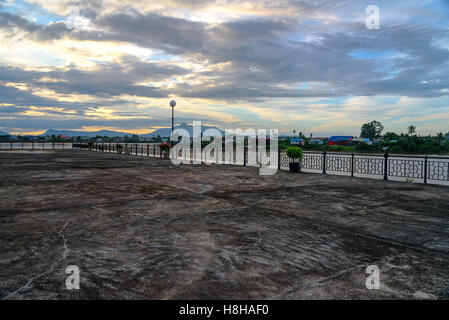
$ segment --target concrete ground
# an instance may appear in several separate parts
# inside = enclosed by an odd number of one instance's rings
[[[424,299],[449,299],[449,187],[412,184],[317,174],[291,174],[285,170],[273,176],[259,176],[257,168],[217,165],[173,165],[167,160],[79,151],[52,152],[0,152],[0,298],[7,299]],[[81,279],[80,290],[70,291],[66,289],[66,268],[69,264],[79,266]],[[368,290],[365,285],[367,265],[377,265],[380,270],[380,290]]]

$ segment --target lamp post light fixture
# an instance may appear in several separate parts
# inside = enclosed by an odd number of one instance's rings
[[[174,109],[176,105],[176,101],[175,100],[171,100],[170,103],[169,103],[172,108],[172,129],[171,133],[173,133],[174,129]]]

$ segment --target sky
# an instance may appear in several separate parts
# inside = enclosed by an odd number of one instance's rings
[[[16,134],[39,134],[49,129],[97,130],[106,129],[140,134],[171,126],[170,100],[177,100],[175,111],[176,123],[199,121],[222,128],[255,128],[278,129],[282,133],[301,132],[315,136],[344,135],[359,135],[362,124],[374,120],[382,122],[386,131],[405,132],[410,124],[416,125],[418,134],[424,135],[449,132],[449,0],[372,1],[347,0],[157,0],[0,0],[0,130]],[[374,3],[379,9],[379,29],[368,29],[366,8]]]

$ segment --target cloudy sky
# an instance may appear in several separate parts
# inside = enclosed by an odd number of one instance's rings
[[[404,132],[409,124],[417,125],[419,134],[431,134],[449,131],[449,0],[350,1],[340,0],[162,0],[0,0],[0,130],[15,133],[41,133],[47,129],[99,130],[104,129],[143,133],[170,126],[170,99],[177,99],[176,123],[198,120],[223,128],[276,128],[285,133],[295,130],[316,135],[347,134],[359,135],[361,125],[372,120],[380,120],[388,131]],[[366,7],[374,3],[380,8],[380,30],[366,29]]]

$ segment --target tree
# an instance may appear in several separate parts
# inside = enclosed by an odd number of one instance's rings
[[[361,137],[364,138],[376,138],[380,136],[384,128],[382,124],[375,120],[374,121],[364,124],[361,128]]]
[[[384,134],[384,138],[387,140],[399,140],[399,135],[393,132],[388,132]]]
[[[412,135],[416,133],[416,126],[412,125],[410,125],[410,127],[409,125],[407,129],[410,136],[411,135]]]

